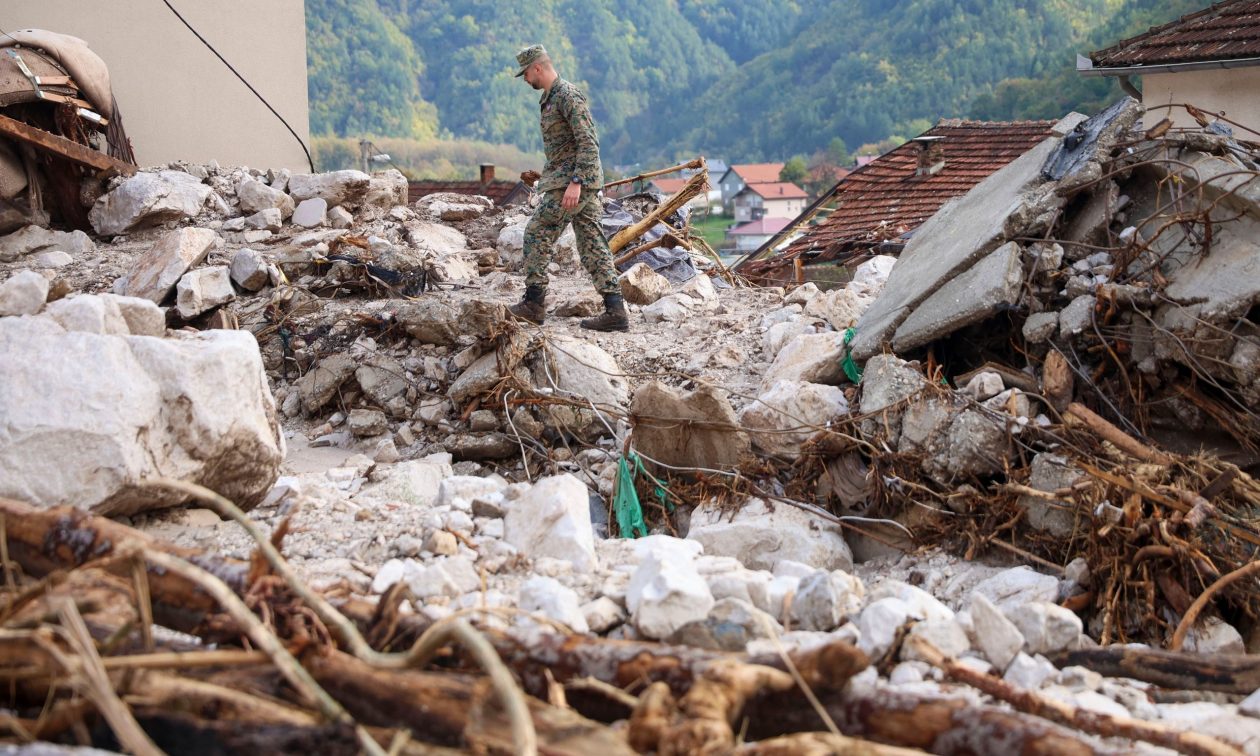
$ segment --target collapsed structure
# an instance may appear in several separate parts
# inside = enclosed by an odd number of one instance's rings
[[[913,221],[914,235],[834,235],[823,245],[788,248],[850,264],[844,285],[755,288],[725,271],[690,233],[683,208],[707,187],[700,173],[670,196],[638,195],[608,206],[605,221],[634,318],[631,334],[586,334],[566,320],[595,310],[569,235],[553,260],[555,311],[544,330],[509,321],[504,307],[518,291],[526,210],[451,192],[410,200],[399,172],[315,174],[176,164],[114,178],[86,215],[92,234],[28,225],[0,239],[0,562],[6,577],[0,662],[11,737],[132,750],[422,753],[438,748],[581,753],[1078,752],[1254,752],[1260,745],[1257,645],[1256,404],[1260,383],[1257,145],[1220,123],[1178,129],[1126,100],[1093,117],[1017,126],[1023,144]],[[944,172],[929,140],[907,147],[924,182]]]

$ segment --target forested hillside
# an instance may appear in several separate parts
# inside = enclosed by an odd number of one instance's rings
[[[659,160],[699,153],[742,160],[782,159],[823,149],[839,137],[849,146],[914,135],[941,117],[1025,118],[1058,116],[1074,108],[1094,108],[1119,93],[1109,80],[1083,80],[1073,72],[1076,56],[1203,6],[1206,0],[614,0],[539,0],[530,3],[489,0],[306,0],[312,131],[316,135],[468,139],[538,150],[537,94],[514,77],[514,52],[531,41],[546,44],[563,75],[588,88],[600,128],[604,155],[610,164]]]

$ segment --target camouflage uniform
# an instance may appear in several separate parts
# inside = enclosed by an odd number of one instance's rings
[[[542,194],[540,202],[526,228],[524,239],[524,262],[527,285],[546,289],[549,280],[546,270],[554,245],[567,224],[573,224],[580,260],[600,295],[620,292],[611,254],[600,223],[604,211],[598,194],[602,188],[603,176],[598,150],[598,134],[585,96],[573,83],[557,78],[540,100],[541,122],[546,164],[536,188]],[[571,210],[565,210],[561,204],[564,191],[574,178],[580,180],[582,188],[579,204]]]

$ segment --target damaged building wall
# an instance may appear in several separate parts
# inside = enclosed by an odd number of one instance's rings
[[[1144,108],[1152,110],[1153,122],[1168,116],[1176,127],[1195,127],[1198,123],[1182,107],[1159,108],[1167,104],[1189,103],[1208,113],[1220,114],[1234,122],[1248,125],[1260,123],[1260,98],[1238,95],[1260,91],[1260,66],[1222,70],[1218,69],[1183,71],[1175,73],[1149,74],[1142,76],[1141,85]]]
[[[41,28],[83,38],[109,65],[114,90],[140,165],[154,165],[178,160],[310,170],[302,148],[279,120],[161,3],[84,3],[73,0],[9,0],[0,15],[4,29]],[[183,3],[177,9],[270,103],[305,141],[309,139],[304,4],[301,0],[275,0],[265,3],[225,0],[211,4]]]

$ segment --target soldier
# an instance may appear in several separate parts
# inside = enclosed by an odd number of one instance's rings
[[[544,92],[540,102],[542,132],[546,163],[535,189],[542,194],[541,200],[526,228],[524,239],[524,262],[526,274],[526,290],[522,302],[509,308],[513,315],[540,325],[546,316],[545,296],[549,279],[546,270],[555,243],[567,224],[573,223],[580,259],[596,289],[603,297],[605,314],[581,321],[582,328],[601,331],[628,331],[629,323],[608,244],[602,233],[601,222],[603,210],[599,195],[603,184],[602,167],[598,151],[598,137],[585,95],[573,84],[559,77],[545,49],[539,44],[521,50],[515,58],[521,67],[518,73],[532,88]]]

